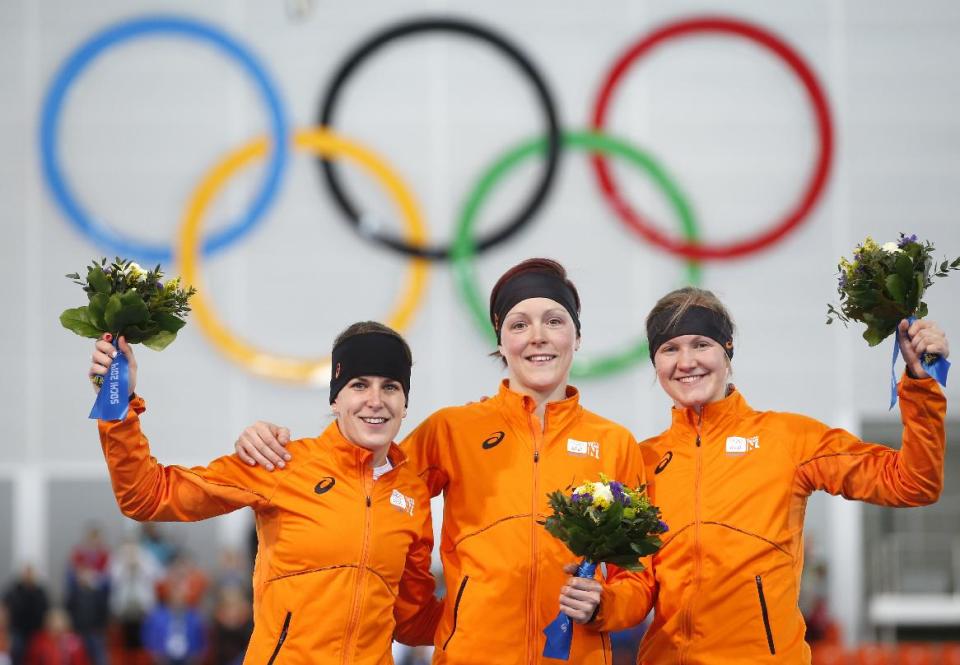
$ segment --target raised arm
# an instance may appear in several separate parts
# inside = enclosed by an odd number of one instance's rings
[[[936,502],[942,490],[945,434],[946,399],[935,380],[927,376],[920,363],[922,353],[937,353],[946,356],[949,350],[945,335],[933,322],[920,320],[908,327],[904,321],[899,329],[900,347],[907,364],[908,374],[902,378],[898,388],[903,429],[902,445],[899,451],[883,445],[864,442],[852,434],[840,429],[829,429],[810,420],[801,430],[805,431],[799,453],[798,478],[807,493],[819,489],[848,498],[889,506],[920,506]]]
[[[206,467],[187,468],[161,465],[151,456],[148,442],[140,427],[140,417],[147,407],[139,396],[132,397],[126,417],[119,421],[97,421],[104,455],[117,501],[124,515],[142,521],[194,521],[226,513],[245,506],[259,508],[267,505],[277,484],[276,478],[258,469],[247,466],[234,456],[220,458]],[[103,339],[96,343],[90,375],[103,374],[112,359],[113,347]],[[133,350],[120,338],[120,350],[126,354],[131,368],[137,368]],[[131,371],[130,391],[133,396],[136,375]]]

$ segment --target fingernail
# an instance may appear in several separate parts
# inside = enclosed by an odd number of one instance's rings
[[[287,454],[285,454],[284,458],[286,461],[290,461],[291,459],[291,455]]]
[[[117,355],[117,351],[115,350],[114,349],[111,353],[111,358],[115,358]]]
[[[283,462],[282,460],[278,462],[277,466],[280,468],[284,468],[285,466],[284,460]]]
[[[267,463],[266,468],[270,471],[274,470],[274,466],[272,464],[268,464]]]
[[[112,334],[110,333],[105,333],[104,335],[104,339],[109,342],[111,342],[113,338]]]

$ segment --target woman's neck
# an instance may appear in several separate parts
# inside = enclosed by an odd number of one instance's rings
[[[539,390],[529,386],[525,386],[515,379],[508,378],[508,385],[511,390],[520,394],[531,397],[534,401],[536,406],[534,412],[540,422],[542,427],[545,426],[545,411],[549,403],[559,401],[566,398],[567,394],[567,383],[563,383],[550,389]]]
[[[389,448],[389,444],[376,449],[371,449],[372,454],[371,465],[372,468],[376,468],[383,465],[387,460]]]

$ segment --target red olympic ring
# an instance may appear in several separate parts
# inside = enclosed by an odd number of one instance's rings
[[[595,103],[592,123],[595,131],[603,131],[607,111],[613,91],[630,66],[638,59],[669,39],[687,35],[712,32],[744,37],[778,56],[800,80],[808,95],[814,110],[819,138],[819,152],[807,185],[798,203],[773,227],[747,239],[726,244],[707,244],[674,238],[659,230],[633,209],[619,193],[604,155],[597,154],[591,159],[602,193],[622,220],[633,230],[652,243],[674,254],[688,259],[707,260],[734,259],[757,251],[776,243],[806,218],[823,192],[828,177],[833,155],[833,127],[825,94],[813,73],[799,54],[778,37],[759,27],[739,20],[713,17],[701,17],[670,23],[654,31],[628,49],[614,65],[603,85]]]

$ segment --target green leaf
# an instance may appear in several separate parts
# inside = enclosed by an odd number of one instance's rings
[[[159,326],[154,321],[148,321],[144,324],[140,325],[130,325],[124,328],[123,335],[128,343],[141,343],[160,332]]]
[[[83,337],[94,338],[99,338],[104,331],[98,328],[90,321],[87,307],[82,307],[65,310],[60,316],[60,321],[63,326],[74,333]]]
[[[916,308],[924,293],[926,285],[925,276],[919,273],[917,273],[915,277],[915,292],[913,292],[910,300],[907,304],[909,310],[913,310]]]
[[[902,279],[904,283],[909,283],[913,278],[913,261],[910,256],[904,253],[901,253],[897,255],[895,262],[895,270],[898,276]]]
[[[153,314],[152,319],[158,326],[159,330],[171,333],[175,333],[185,326],[186,322],[175,315],[169,313],[162,312]]]
[[[156,351],[160,351],[164,349],[176,339],[176,332],[165,331],[161,330],[152,336],[146,339],[141,342],[147,347]]]
[[[89,268],[87,275],[87,281],[96,293],[109,294],[111,290],[110,280],[107,277],[102,269],[98,266]]]
[[[105,320],[110,330],[118,334],[124,334],[126,326],[142,324],[149,319],[149,311],[142,299],[135,291],[128,291],[122,294],[111,294],[105,309]]]
[[[863,337],[871,347],[879,345],[882,341],[888,337],[890,333],[878,329],[873,327],[868,327],[866,331],[863,333]]]
[[[109,328],[106,323],[105,316],[105,309],[109,298],[106,294],[100,293],[96,293],[90,297],[88,308],[88,316],[91,323],[103,331],[107,331]]]
[[[886,277],[885,282],[886,290],[894,301],[902,304],[906,304],[907,287],[906,286],[907,282],[898,274],[891,274]]]

